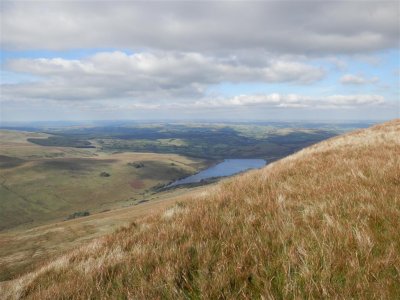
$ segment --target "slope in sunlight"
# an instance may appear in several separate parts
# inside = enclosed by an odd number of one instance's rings
[[[161,214],[141,219],[129,227],[77,249],[18,279],[3,285],[3,294],[10,298],[56,299],[61,298],[103,299],[132,298],[146,299],[159,298],[258,298],[261,294],[266,298],[380,298],[393,299],[400,294],[400,119],[334,138],[308,148],[262,169],[227,180],[190,201],[178,204]]]

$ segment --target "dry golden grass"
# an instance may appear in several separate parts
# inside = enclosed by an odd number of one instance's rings
[[[258,171],[253,171],[226,181],[198,195],[191,201],[175,205],[162,213],[147,217],[113,234],[95,241],[55,260],[35,271],[2,286],[4,298],[53,299],[226,299],[249,298],[280,299],[328,298],[389,299],[399,298],[400,291],[400,119],[332,139],[309,148]]]
[[[119,228],[130,224],[133,220],[164,210],[176,202],[189,200],[187,195],[197,193],[207,187],[198,187],[189,189],[181,189],[163,192],[149,197],[147,202],[138,205],[112,210],[105,212],[94,214],[84,218],[79,218],[66,221],[48,224],[28,229],[20,229],[4,232],[0,232],[0,282],[13,279],[18,277],[22,274],[36,269],[45,263],[51,258],[57,257],[64,253],[82,245],[96,238],[109,234]]]

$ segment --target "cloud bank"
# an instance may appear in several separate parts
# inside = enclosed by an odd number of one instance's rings
[[[185,1],[2,1],[2,44],[5,49],[48,49],[57,50],[83,48],[101,48],[108,47],[139,50],[144,48],[171,51],[223,53],[246,49],[262,49],[271,52],[307,55],[312,54],[317,55],[331,53],[362,53],[397,47],[399,32],[399,9],[397,1],[237,1],[231,2]]]
[[[321,97],[313,97],[295,94],[284,95],[276,93],[265,95],[241,95],[224,99],[217,99],[197,101],[194,105],[200,107],[220,107],[243,106],[253,106],[279,108],[315,108],[319,109],[342,108],[355,108],[361,106],[372,106],[383,105],[385,101],[384,97],[379,95],[365,95],[361,94],[357,95],[336,95]]]
[[[276,59],[266,60],[258,65],[252,65],[235,57],[225,58],[211,57],[196,53],[147,53],[139,53],[128,55],[122,51],[99,53],[81,60],[68,60],[60,58],[52,59],[15,59],[7,62],[7,69],[16,72],[26,73],[37,77],[37,81],[23,84],[4,85],[4,92],[7,97],[40,98],[47,98],[55,100],[73,100],[112,99],[116,100],[120,98],[145,99],[149,100],[185,98],[191,99],[204,96],[207,86],[227,82],[238,83],[249,82],[309,84],[321,79],[325,74],[322,68],[300,62]]]

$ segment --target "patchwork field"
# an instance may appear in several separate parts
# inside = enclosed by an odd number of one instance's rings
[[[340,133],[343,129],[330,126],[326,127],[319,124],[315,125],[282,123],[276,124],[248,124],[190,123],[186,124],[176,123],[164,123],[134,124],[129,123],[110,126],[84,126],[49,128],[39,128],[37,129],[53,135],[45,139],[29,138],[31,142],[44,146],[53,146],[68,145],[72,147],[95,147],[102,151],[112,153],[116,151],[131,152],[166,153],[170,153],[209,159],[242,158],[262,158],[270,161],[281,158],[310,145]],[[362,126],[362,124],[354,124],[354,126]]]

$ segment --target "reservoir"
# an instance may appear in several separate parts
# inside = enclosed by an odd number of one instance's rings
[[[224,161],[213,166],[198,173],[182,179],[176,181],[169,185],[169,187],[185,184],[194,183],[198,183],[203,180],[218,177],[230,176],[250,169],[257,169],[265,166],[266,162],[264,159],[225,159]]]

